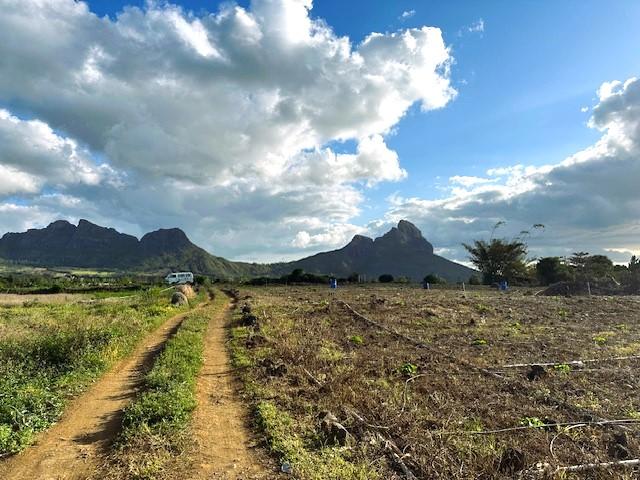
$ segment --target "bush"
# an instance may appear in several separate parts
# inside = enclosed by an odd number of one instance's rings
[[[378,281],[381,283],[390,283],[394,281],[394,279],[393,275],[389,274],[383,274],[378,277]]]
[[[423,280],[424,283],[428,283],[432,285],[441,284],[445,284],[447,283],[445,279],[435,274],[431,273],[431,274],[426,275]]]
[[[470,285],[482,285],[482,279],[476,275],[473,275],[469,278],[468,283]]]

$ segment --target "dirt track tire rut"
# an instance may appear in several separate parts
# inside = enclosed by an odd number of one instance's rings
[[[0,462],[0,478],[10,480],[36,479],[41,480],[76,480],[88,478],[99,464],[120,430],[124,407],[132,400],[139,388],[144,374],[151,366],[155,357],[162,349],[165,343],[177,330],[188,312],[173,316],[141,341],[132,354],[116,364],[84,393],[69,402],[62,417],[57,423],[37,437],[35,444],[18,454]]]

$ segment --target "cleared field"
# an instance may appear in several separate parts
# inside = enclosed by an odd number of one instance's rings
[[[243,378],[247,398],[254,404],[257,422],[272,449],[300,479],[487,478],[541,477],[578,478],[638,478],[633,464],[566,468],[590,463],[625,462],[640,457],[640,407],[638,366],[640,351],[640,299],[636,297],[598,297],[586,298],[540,297],[516,291],[505,294],[487,290],[466,292],[394,287],[347,287],[336,291],[315,287],[280,287],[242,289],[239,304],[248,303],[243,314],[238,312],[231,345],[234,363]]]
[[[143,336],[180,310],[169,306],[169,295],[152,290],[133,297],[76,302],[56,303],[59,298],[53,297],[54,303],[39,301],[29,301],[16,305],[0,306],[0,456],[19,451],[32,442],[36,433],[48,427],[59,418],[68,399],[80,392],[117,360],[128,354]]]

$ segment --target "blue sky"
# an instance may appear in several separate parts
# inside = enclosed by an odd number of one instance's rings
[[[640,74],[640,2],[634,0],[500,1],[315,1],[309,12],[307,0],[260,0],[232,3],[192,0],[175,3],[89,0],[86,12],[69,0],[46,0],[40,16],[29,14],[27,0],[22,11],[0,13],[0,25],[7,37],[0,36],[0,54],[18,59],[0,84],[0,135],[4,120],[8,138],[23,142],[0,157],[0,167],[15,175],[15,182],[0,186],[0,226],[6,230],[41,225],[60,216],[73,220],[83,217],[139,235],[155,227],[179,226],[214,253],[247,260],[284,259],[340,246],[355,233],[378,234],[402,217],[414,221],[443,252],[462,260],[461,242],[485,235],[495,221],[504,220],[515,233],[533,222],[549,224],[546,240],[532,246],[537,254],[565,254],[567,239],[581,249],[604,252],[621,261],[640,248],[640,226],[630,213],[638,206],[638,194],[619,186],[620,178],[637,176],[635,78]],[[341,68],[353,68],[353,58],[314,63],[339,43],[335,35],[300,49],[279,42],[275,53],[269,28],[284,28],[291,42],[308,19],[325,22],[338,37],[349,37],[354,55],[374,31],[383,34],[365,56],[367,75],[375,76],[398,59],[412,74],[429,64],[428,58],[445,55],[450,73],[437,66],[430,74],[458,91],[454,99],[445,88],[390,81],[387,90],[367,97],[369,110],[395,96],[409,102],[398,115],[371,111],[371,119],[360,118],[356,98],[345,98],[345,105],[321,98],[334,88],[375,91],[375,80],[341,76]],[[225,30],[229,5],[239,5],[265,35],[255,48],[263,57],[255,59],[240,46],[248,39]],[[58,157],[46,159],[32,150],[34,134],[55,141]],[[224,103],[228,99],[262,98],[238,118]],[[406,33],[414,36],[427,57],[412,57],[398,39]],[[147,86],[168,79],[180,94],[172,98],[166,86],[147,99]],[[217,55],[237,63],[229,71],[218,73]],[[28,89],[36,75],[49,81],[47,88]],[[440,29],[436,39],[424,37],[423,25]],[[287,100],[275,110],[268,106],[272,94]],[[71,26],[65,36],[47,26],[56,24]],[[420,108],[423,101],[439,103],[441,108]],[[223,91],[211,91],[220,81],[227,82]],[[141,8],[120,16],[127,5]],[[312,112],[321,119],[311,120],[301,112]],[[65,174],[59,164],[67,162],[72,168]],[[449,53],[437,46],[440,35]],[[181,162],[182,172],[176,172],[172,162]],[[335,140],[348,131],[346,143]],[[126,36],[135,31],[138,44]],[[167,70],[155,70],[167,59]],[[94,14],[108,19],[96,24]],[[296,21],[286,23],[288,10]],[[602,90],[603,83],[621,81]]]
[[[581,111],[582,106],[592,107],[596,103],[595,92],[604,81],[629,78],[640,73],[640,27],[640,2],[635,0],[499,1],[462,1],[314,0],[312,16],[324,19],[338,35],[347,36],[354,42],[359,42],[372,32],[384,32],[425,25],[440,27],[456,61],[452,69],[452,79],[459,96],[442,110],[422,114],[416,105],[397,127],[397,133],[389,138],[388,145],[398,152],[402,165],[410,174],[401,184],[382,184],[368,195],[374,200],[360,220],[373,219],[385,207],[376,201],[399,190],[406,196],[439,197],[438,187],[453,175],[482,175],[485,170],[515,163],[538,165],[558,161],[592,143],[600,135],[585,127],[590,113]],[[96,14],[114,16],[126,5],[144,5],[145,1],[88,1]],[[223,2],[190,0],[173,2],[197,14],[216,11]],[[468,32],[469,28],[480,20],[484,23],[484,32]],[[409,18],[401,19],[403,12],[414,12]],[[248,8],[249,1],[235,2]]]

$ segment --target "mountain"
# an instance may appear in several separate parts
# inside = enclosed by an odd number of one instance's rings
[[[456,281],[466,281],[477,271],[434,254],[433,245],[427,241],[416,226],[405,220],[401,220],[396,227],[375,240],[365,236],[356,235],[351,242],[341,249],[321,253],[282,265],[287,272],[299,267],[309,273],[319,273],[345,277],[355,272],[366,275],[370,278],[376,278],[383,273],[391,274],[396,277],[404,276],[418,281],[428,274],[436,274],[451,282]]]
[[[61,219],[42,229],[31,229],[23,233],[6,233],[0,240],[0,258],[19,263],[48,267],[70,267],[115,270],[129,270],[151,272],[165,272],[169,270],[188,270],[199,273],[209,273],[224,277],[240,277],[270,274],[270,268],[265,265],[229,261],[223,258],[214,256],[192,243],[181,229],[162,229],[145,234],[140,241],[136,237],[118,232],[114,229],[99,226],[85,220],[80,220],[77,226]]]
[[[404,220],[381,237],[373,239],[357,234],[350,243],[341,249],[317,254],[297,261],[267,265],[231,261],[213,255],[192,243],[181,229],[162,229],[145,234],[140,240],[133,236],[120,233],[114,229],[102,227],[81,219],[77,226],[61,219],[42,229],[31,229],[23,233],[6,233],[0,240],[0,258],[19,263],[47,267],[70,267],[115,270],[125,270],[161,273],[168,271],[186,270],[230,278],[282,275],[298,268],[310,273],[324,274],[346,277],[355,272],[375,278],[384,273],[418,280],[431,273],[441,276],[449,281],[467,280],[476,271],[434,254],[433,247],[413,224]]]

